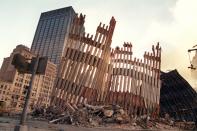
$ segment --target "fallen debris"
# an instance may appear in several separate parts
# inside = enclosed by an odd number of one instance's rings
[[[197,121],[197,94],[196,92],[188,82],[181,76],[177,70],[173,70],[171,71],[166,73],[162,72],[161,75],[162,84],[160,92],[161,92],[160,99],[160,116],[163,117],[173,117],[175,121],[193,121],[193,122]]]
[[[44,118],[50,122],[48,123],[59,123],[63,124],[63,123],[75,125],[89,126],[95,126],[104,124],[109,123],[117,123],[121,124],[125,123],[129,123],[130,119],[130,118],[126,112],[119,106],[114,105],[100,106],[95,106],[87,104],[77,106],[73,107],[72,105],[67,103],[66,106],[65,110],[63,110],[54,106],[54,107],[51,106],[46,109],[37,107],[37,109],[36,107],[32,113],[32,116],[35,118]]]
[[[35,108],[33,112],[32,113],[32,117],[38,120],[43,120],[43,119],[49,122],[49,123],[58,124],[69,124],[77,126],[92,127],[105,126],[105,127],[109,126],[122,128],[135,129],[163,129],[168,130],[189,129],[193,129],[195,128],[194,123],[189,123],[183,122],[185,123],[176,122],[172,119],[170,117],[167,113],[166,117],[161,119],[153,119],[148,115],[143,115],[139,117],[136,117],[132,119],[131,118],[123,108],[117,105],[105,105],[95,106],[87,104],[74,105],[70,104],[64,104],[67,106],[63,109],[65,110],[59,108],[55,106],[52,106],[45,109],[40,107]]]

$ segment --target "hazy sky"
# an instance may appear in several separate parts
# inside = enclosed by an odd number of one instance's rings
[[[133,43],[134,50],[134,55],[141,57],[145,50],[150,50],[152,45],[159,41],[162,47],[162,71],[171,70],[177,68],[180,73],[186,78],[191,81],[190,76],[190,72],[188,68],[189,62],[187,50],[197,43],[197,0],[30,0],[1,0],[0,5],[0,40],[1,44],[0,53],[0,65],[5,57],[9,55],[17,44],[23,44],[29,47],[31,45],[38,21],[41,13],[46,11],[68,6],[72,6],[76,12],[86,14],[86,22],[85,24],[86,32],[93,34],[100,21],[101,22],[108,24],[111,16],[114,16],[117,21],[113,39],[112,46],[122,45],[124,41]]]

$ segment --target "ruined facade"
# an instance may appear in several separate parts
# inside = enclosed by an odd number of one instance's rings
[[[161,53],[161,49],[159,45],[159,43],[156,47],[152,46],[152,52],[145,52],[143,60],[141,59],[133,58],[132,47],[133,46],[129,43],[124,43],[123,47],[120,48],[118,47],[112,51],[111,61],[112,69],[110,72],[110,79],[109,91],[107,92],[107,96],[106,101],[110,103],[111,104],[117,104],[122,106],[132,114],[135,115],[141,115],[141,114],[154,112],[158,114],[160,95],[160,73]]]
[[[197,94],[196,92],[184,78],[179,74],[177,70],[174,70],[167,73],[162,72],[161,76],[162,84],[161,90],[160,109],[160,115],[163,116],[167,113],[176,120],[179,120],[184,121],[182,120],[191,121],[196,121],[197,119]]]
[[[111,49],[112,38],[116,22],[113,16],[108,27],[104,24],[100,24],[97,28],[95,36],[87,34],[82,34],[81,31],[84,26],[85,17],[81,14],[74,19],[66,46],[65,50],[66,50],[64,57],[62,58],[60,66],[58,70],[58,76],[53,91],[54,92],[52,97],[51,104],[64,108],[67,103],[75,104],[80,103],[101,104],[117,104],[122,106],[132,115],[140,115],[144,113],[154,113],[158,114],[160,94],[160,75],[161,49],[158,43],[157,47],[152,46],[152,53],[145,52],[143,60],[132,57],[132,45],[128,43],[125,43],[122,48]]]
[[[81,13],[80,16],[75,18],[73,22],[73,25],[70,31],[68,43],[66,44],[66,48],[65,57],[63,57],[58,72],[58,76],[56,84],[54,90],[54,96],[52,99],[52,103],[54,102],[58,105],[62,106],[65,101],[70,101],[76,103],[91,100],[87,98],[94,96],[92,93],[93,89],[101,95],[107,82],[103,78],[107,77],[107,71],[110,58],[111,49],[110,48],[112,40],[111,41],[116,21],[112,16],[109,27],[101,24],[98,27],[95,36],[87,34],[81,34],[81,30],[83,30],[85,18]]]

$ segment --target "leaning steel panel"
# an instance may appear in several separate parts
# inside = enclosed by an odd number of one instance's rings
[[[116,47],[115,49],[111,49],[112,38],[116,22],[113,16],[110,21],[109,27],[101,23],[97,28],[95,36],[83,33],[84,29],[85,16],[81,14],[74,19],[74,20],[65,49],[64,56],[58,69],[58,74],[52,95],[51,104],[64,108],[67,103],[74,104],[82,103],[97,104],[117,104],[123,107],[132,116],[147,114],[151,114],[154,116],[158,115],[159,111],[160,88],[161,84],[160,79],[161,53],[161,48],[158,43],[156,46],[152,46],[152,52],[145,52],[143,59],[133,58],[132,47],[132,43],[124,43],[123,47]]]
[[[110,61],[111,48],[112,37],[114,30],[116,22],[114,18],[111,18],[109,27],[104,24],[100,23],[100,24],[97,28],[95,36],[87,34],[83,34],[82,32],[84,29],[85,16],[81,14],[74,19],[72,27],[70,31],[69,38],[65,48],[65,54],[61,61],[58,71],[58,77],[54,87],[52,96],[51,103],[57,106],[64,107],[65,103],[67,102],[75,104],[85,102],[89,102],[93,103],[95,101],[99,101],[103,99],[103,93],[105,89],[106,85],[106,77],[108,69],[108,65]]]
[[[145,52],[143,61],[142,59],[133,58],[132,47],[132,43],[124,43],[123,48],[117,47],[112,51],[111,57],[111,66],[113,67],[112,71],[109,76],[111,81],[110,82],[110,88],[105,99],[106,103],[113,104],[117,104],[123,107],[132,116],[147,114],[153,115],[154,116],[158,115],[159,108],[160,90],[161,83],[160,80],[160,75],[161,53],[161,48],[158,43],[156,47],[152,46],[152,52]]]

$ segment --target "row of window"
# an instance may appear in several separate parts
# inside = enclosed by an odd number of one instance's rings
[[[52,27],[53,31],[52,30],[53,33],[62,32],[63,18],[62,21],[58,21],[58,20],[57,18],[54,26],[54,24],[50,26],[49,25],[52,21],[52,19],[49,20],[41,21],[40,21],[38,26],[34,40],[36,40],[33,42],[38,43],[36,42],[39,38],[40,37],[41,38],[45,35],[43,34],[48,35],[49,34],[48,29],[50,28],[51,29]],[[54,30],[55,26],[56,28],[59,27],[59,29]]]
[[[2,97],[0,94],[0,100],[4,101],[11,100],[6,96],[2,95]]]
[[[37,44],[35,48],[33,45],[32,50],[34,49],[34,51],[37,50],[50,50],[48,49],[57,50],[62,50],[64,41],[64,38],[60,38],[58,41],[58,39],[55,41],[53,41],[53,40],[49,42],[45,42]]]
[[[9,86],[5,85],[0,85],[0,89],[2,89],[6,90],[8,86],[9,89]]]
[[[1,90],[0,89],[0,94],[7,95],[9,95],[9,92],[8,92]]]

